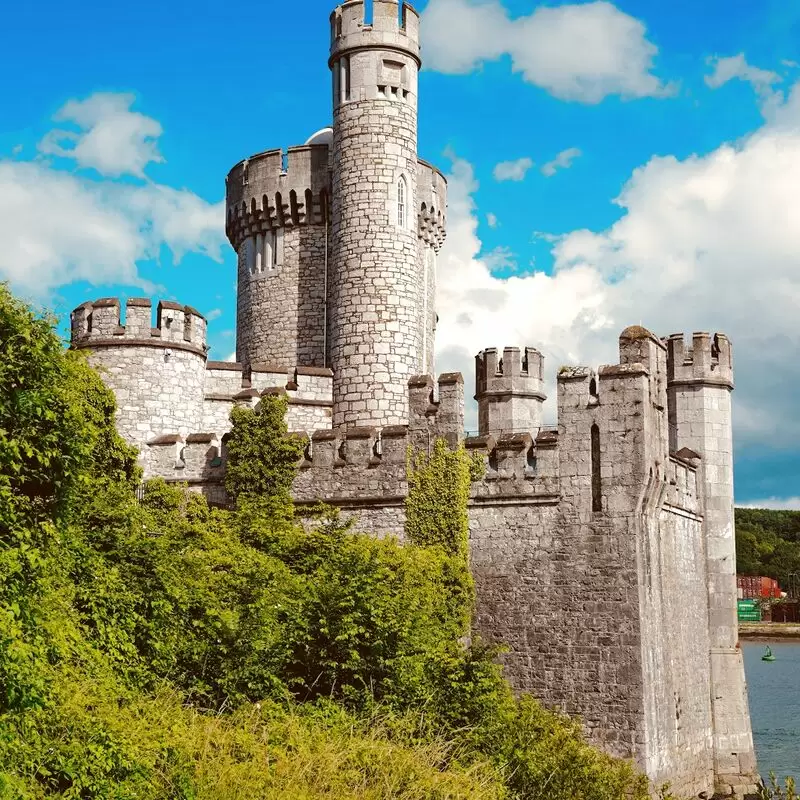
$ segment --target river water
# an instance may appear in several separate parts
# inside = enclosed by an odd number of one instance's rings
[[[748,690],[751,720],[759,770],[764,781],[768,783],[768,773],[773,770],[780,779],[790,775],[800,779],[800,643],[768,643],[776,657],[776,662],[761,662],[761,656],[764,651],[764,642],[747,642],[743,640],[742,645]]]

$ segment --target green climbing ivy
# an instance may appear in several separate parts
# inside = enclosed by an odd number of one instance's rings
[[[466,557],[468,541],[468,505],[471,482],[481,476],[482,462],[468,454],[462,445],[454,450],[450,449],[444,439],[437,439],[430,454],[409,449],[407,464],[409,489],[406,501],[406,518],[405,533],[410,542],[419,546],[439,545],[449,553]]]

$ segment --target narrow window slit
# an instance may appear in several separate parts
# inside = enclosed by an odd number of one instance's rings
[[[592,512],[602,512],[602,491],[600,465],[600,432],[597,424],[593,424],[591,428],[591,458],[592,488]]]

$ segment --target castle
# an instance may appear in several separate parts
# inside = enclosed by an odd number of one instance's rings
[[[309,441],[293,488],[298,505],[323,500],[355,518],[356,530],[403,538],[407,447],[428,449],[439,436],[482,455],[486,475],[472,486],[469,512],[471,559],[477,590],[476,629],[486,640],[506,642],[505,671],[513,686],[580,718],[592,741],[614,755],[634,759],[656,784],[666,781],[682,796],[715,791],[743,795],[757,780],[742,659],[737,635],[730,392],[733,388],[731,346],[724,334],[657,337],[642,327],[627,328],[619,338],[619,364],[598,368],[562,367],[557,378],[558,426],[542,427],[543,356],[533,348],[486,349],[475,357],[479,436],[464,437],[464,379],[455,372],[433,379],[436,259],[445,237],[447,184],[440,171],[417,157],[419,17],[412,7],[393,0],[373,0],[372,20],[365,20],[364,0],[348,0],[330,16],[333,123],[301,146],[258,153],[233,167],[226,179],[228,237],[238,256],[237,362],[207,361],[206,320],[195,309],[160,301],[154,326],[150,300],[128,299],[123,320],[116,298],[85,303],[72,313],[72,348],[86,348],[118,398],[118,429],[140,452],[146,475],[182,481],[221,504],[230,409],[239,404],[255,406],[266,392],[287,394],[289,429],[306,433]]]

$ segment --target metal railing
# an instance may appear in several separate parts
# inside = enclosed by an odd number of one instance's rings
[[[528,433],[535,439],[540,432],[558,432],[558,424],[546,424],[538,427],[533,427],[527,426],[496,429],[492,430],[490,434],[495,437],[500,436]],[[479,430],[464,430],[465,437],[473,437],[483,435]]]

